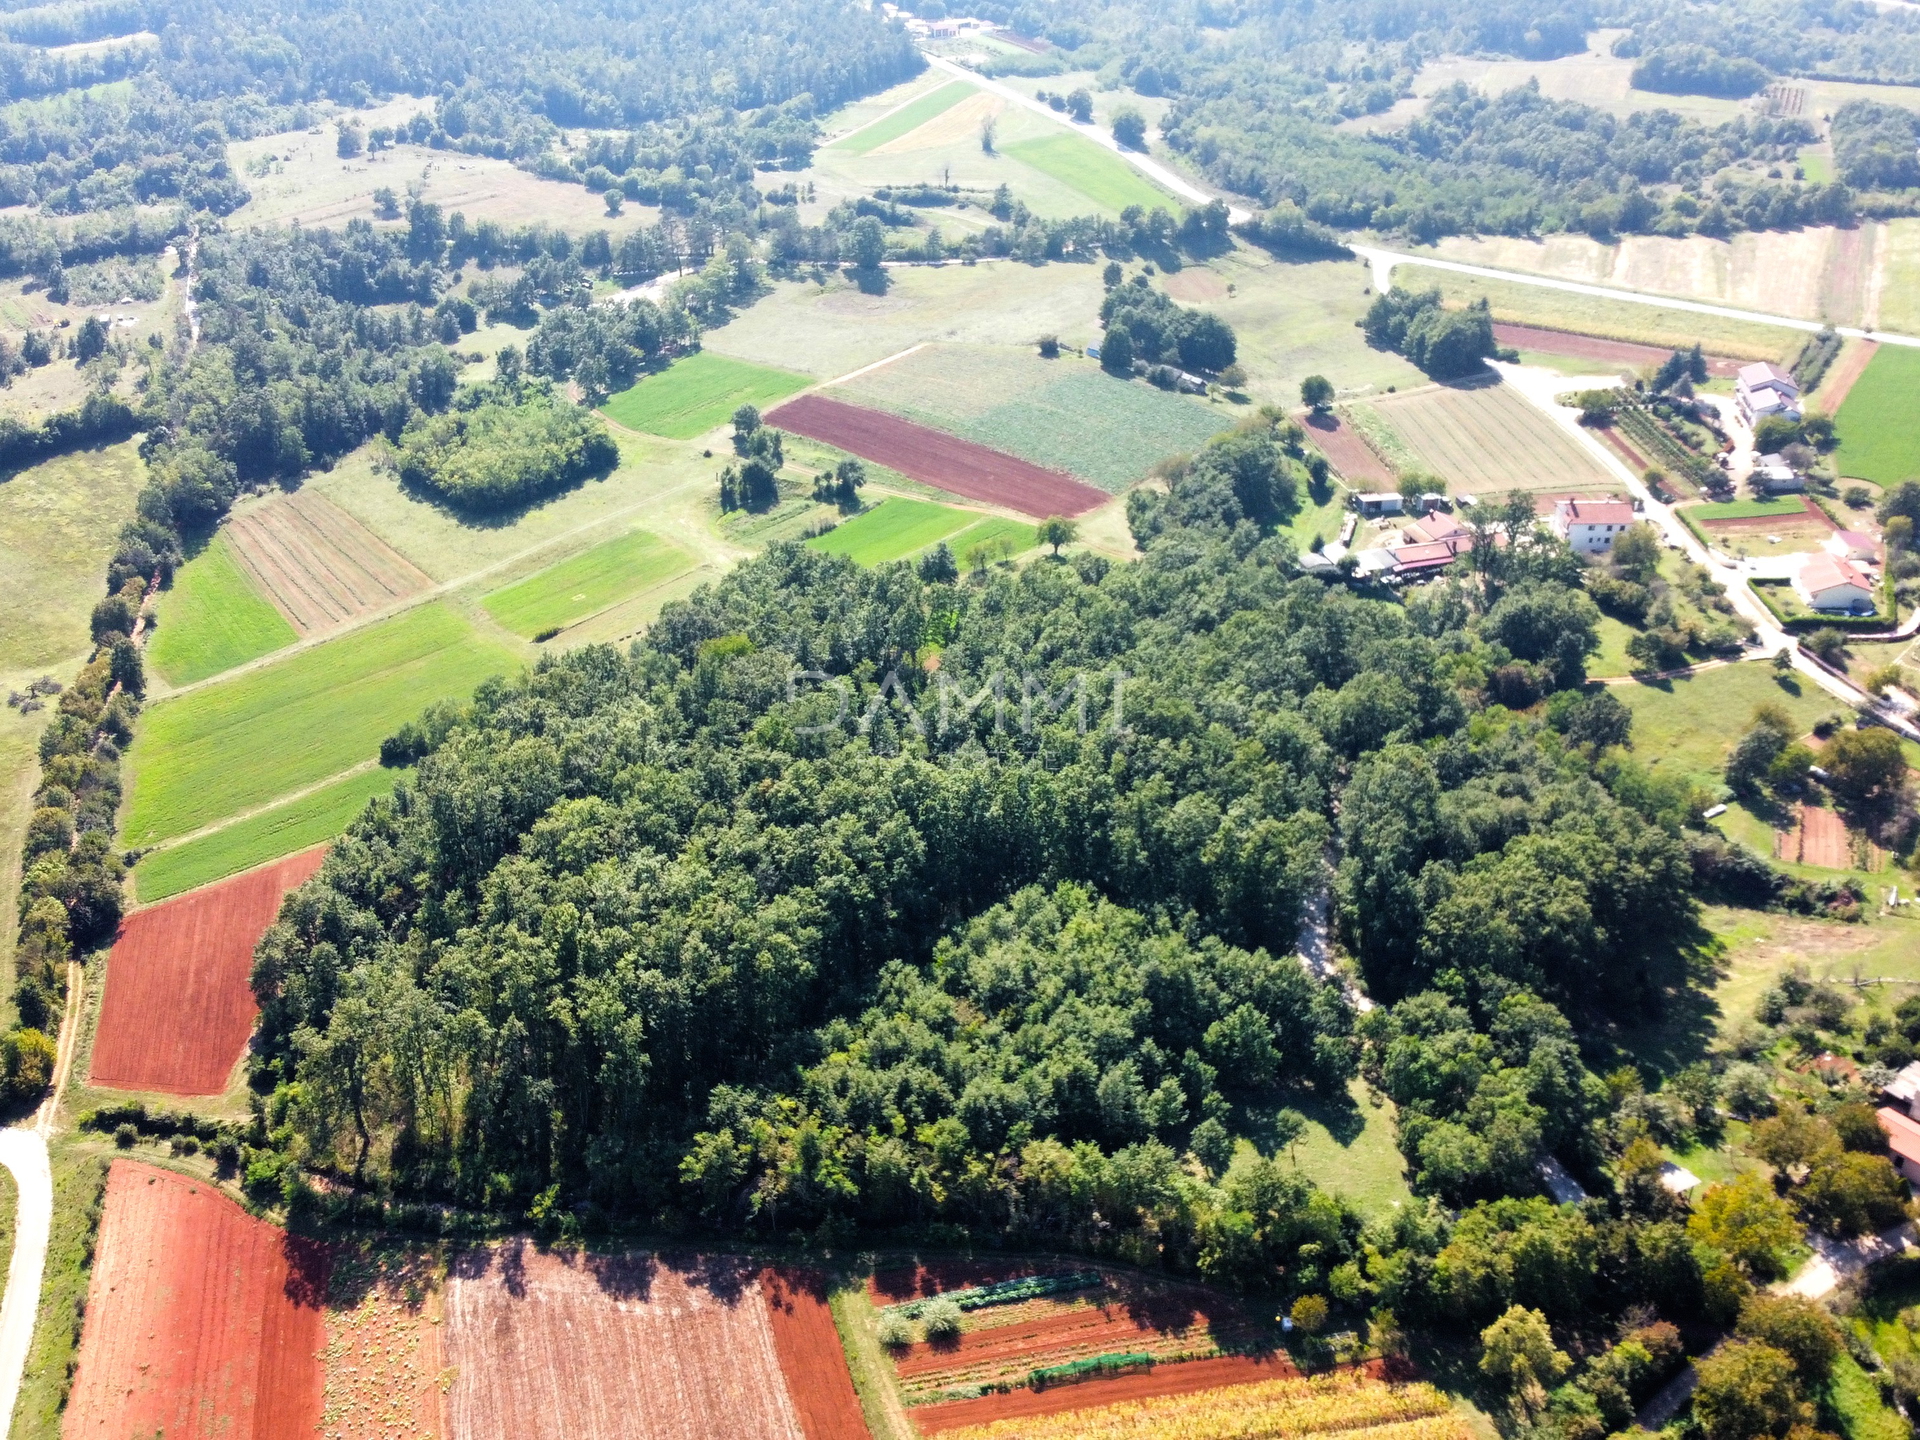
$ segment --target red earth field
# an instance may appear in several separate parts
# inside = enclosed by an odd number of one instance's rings
[[[1393,473],[1356,430],[1333,414],[1308,415],[1304,422],[1311,442],[1321,450],[1338,473],[1347,480],[1378,482],[1390,486],[1394,479]]]
[[[563,1255],[516,1242],[455,1257],[444,1293],[446,1360],[454,1376],[448,1399],[448,1430],[464,1440],[616,1440],[864,1440],[866,1432],[820,1283],[799,1275],[771,1276],[738,1257]]]
[[[257,1013],[249,977],[254,947],[277,915],[283,896],[317,871],[326,849],[319,847],[131,914],[124,922],[109,958],[107,984],[91,1068],[93,1084],[119,1089],[191,1095],[220,1094],[245,1048]]]
[[[1284,1355],[1269,1357],[1225,1356],[1176,1364],[1158,1365],[1139,1373],[1036,1390],[1023,1387],[977,1399],[914,1408],[909,1414],[923,1436],[1002,1420],[1059,1414],[1123,1401],[1194,1393],[1223,1386],[1296,1376],[1300,1373]]]
[[[1516,324],[1496,323],[1493,328],[1496,341],[1503,346],[1595,362],[1599,364],[1637,369],[1647,365],[1658,365],[1669,357],[1670,351],[1659,347]],[[1707,356],[1709,375],[1732,376],[1747,361]]]
[[[1802,805],[1799,810],[1797,822],[1791,829],[1775,831],[1775,857],[1802,864],[1833,869],[1849,869],[1853,863],[1851,841],[1844,821],[1835,811],[1820,806]]]
[[[1111,496],[1068,475],[1043,468],[1017,457],[884,413],[809,393],[786,403],[765,416],[767,423],[821,441],[955,495],[1013,508],[1036,518],[1081,515],[1107,502]]]
[[[63,1434],[107,1440],[163,1435],[169,1440],[280,1440],[312,1435],[321,1413],[322,1309],[329,1263],[325,1249],[253,1218],[207,1183],[134,1161],[116,1160],[110,1172],[87,1301],[85,1330]]]

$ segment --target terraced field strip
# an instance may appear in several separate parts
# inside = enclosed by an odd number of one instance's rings
[[[1566,490],[1592,494],[1617,492],[1622,486],[1513,388],[1499,383],[1468,386],[1439,386],[1373,401],[1414,451],[1457,492],[1500,496],[1512,491]]]
[[[249,979],[255,945],[277,916],[283,897],[315,873],[324,859],[324,847],[317,848],[127,916],[111,952],[90,1078],[93,1085],[143,1092],[209,1096],[223,1091],[247,1044],[257,1010]]]
[[[1344,479],[1391,487],[1396,475],[1354,427],[1342,421],[1336,414],[1310,415],[1305,422],[1309,441],[1324,453],[1336,472]]]
[[[152,1165],[119,1158],[110,1171],[88,1292],[78,1365],[62,1428],[67,1436],[163,1436],[173,1440],[267,1440],[313,1434],[321,1413],[322,1310],[329,1260],[325,1248],[255,1219],[209,1184]]]
[[[751,1440],[838,1440],[808,1434],[788,1390],[765,1291],[755,1267],[723,1258],[669,1264],[651,1255],[564,1255],[512,1240],[500,1248],[470,1250],[454,1257],[444,1292],[447,1363],[454,1373],[448,1397],[449,1431],[465,1440],[687,1440],[725,1436]]]
[[[905,135],[979,91],[973,86],[962,81],[953,81],[918,97],[889,114],[881,116],[871,123],[832,142],[827,148],[845,150],[854,154],[866,154]]]
[[[1437,1390],[1426,1384],[1390,1384],[1350,1370],[1326,1377],[1278,1379],[1083,1408],[1039,1418],[1039,1412],[1022,1410],[1014,1417],[944,1431],[956,1440],[1174,1440],[1280,1440],[1284,1437],[1337,1434],[1371,1440],[1467,1440],[1472,1433]]]
[[[427,589],[432,580],[362,525],[316,494],[304,492],[234,515],[227,527],[239,558],[262,589],[302,634],[329,628]]]
[[[1539,327],[1501,322],[1493,326],[1496,341],[1503,346],[1595,362],[1598,367],[1619,367],[1637,369],[1662,364],[1672,352],[1657,346]],[[1708,374],[1718,377],[1732,377],[1745,361],[1718,356],[1707,356]]]
[[[1002,506],[1039,518],[1082,515],[1104,504],[1110,496],[1067,475],[1045,469],[1017,457],[880,412],[809,393],[781,406],[767,417],[768,422],[839,448],[955,495]]]
[[[336,776],[376,754],[380,741],[435,700],[468,693],[482,678],[519,668],[518,656],[480,635],[445,602],[427,604],[153,705],[144,713],[128,756],[132,772],[123,828],[124,843],[140,847],[192,832]]]
[[[1190,1395],[1230,1386],[1299,1378],[1299,1372],[1282,1353],[1269,1356],[1228,1356],[1156,1365],[1140,1373],[1039,1389],[1022,1388],[974,1399],[913,1407],[909,1413],[921,1435],[947,1434],[1004,1421],[1018,1422],[1016,1428],[997,1431],[997,1436],[1031,1436],[1030,1423],[1037,1418],[1070,1415],[1077,1421],[1082,1412],[1124,1401]],[[1070,1429],[1063,1434],[1076,1437],[1080,1432]]]

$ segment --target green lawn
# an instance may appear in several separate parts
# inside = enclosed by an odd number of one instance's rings
[[[1786,500],[1748,500],[1690,505],[1683,508],[1683,514],[1701,523],[1757,518],[1794,516],[1806,513],[1804,504],[1798,498]]]
[[[1029,523],[1004,517],[990,517],[974,524],[947,538],[959,566],[964,570],[972,564],[976,555],[985,563],[1014,556],[1033,548],[1038,543],[1037,527]]]
[[[337,837],[373,797],[388,793],[401,772],[374,767],[314,791],[300,799],[267,810],[193,841],[152,852],[134,868],[134,881],[139,902],[147,905]]]
[[[444,603],[434,603],[295,654],[277,663],[154,705],[143,717],[129,754],[133,780],[123,826],[124,842],[137,847],[186,833],[340,773],[375,754],[381,739],[436,700],[468,693],[483,677],[518,668],[518,658],[496,642],[482,639],[462,616]]]
[[[863,155],[912,131],[977,92],[974,86],[964,81],[955,80],[916,99],[893,113],[833,143],[832,148]]]
[[[1742,662],[1665,681],[1614,686],[1609,692],[1633,710],[1633,748],[1636,758],[1659,775],[1677,774],[1711,789],[1719,786],[1727,754],[1749,727],[1753,711],[1763,703],[1779,705],[1800,734],[1810,730],[1815,721],[1839,708],[1839,703],[1803,678],[1789,674],[1781,680],[1768,662]]]
[[[1394,1112],[1390,1101],[1374,1106],[1368,1099],[1365,1083],[1355,1079],[1349,1086],[1349,1106],[1313,1106],[1305,1110],[1308,1125],[1290,1152],[1297,1167],[1323,1188],[1343,1196],[1369,1220],[1387,1215],[1396,1204],[1412,1200],[1405,1175],[1405,1163],[1396,1143]]]
[[[892,497],[806,542],[824,553],[847,555],[859,564],[871,565],[907,557],[966,527],[975,519],[975,513],[931,502]]]
[[[1821,1397],[1837,1423],[1844,1440],[1910,1440],[1911,1428],[1899,1414],[1883,1402],[1878,1382],[1866,1373],[1850,1354],[1843,1350],[1836,1358],[1829,1378]]]
[[[631,429],[674,439],[693,439],[726,421],[738,406],[749,403],[763,408],[813,383],[810,377],[736,360],[706,350],[676,361],[669,368],[610,398],[601,408],[610,419]]]
[[[161,594],[156,605],[158,624],[148,645],[148,660],[170,685],[179,686],[201,680],[293,643],[299,638],[291,623],[261,595],[239,563],[224,531],[218,532],[204,550],[176,572],[172,586]]]
[[[1838,466],[1840,474],[1888,485],[1920,475],[1920,349],[1883,344],[1846,397],[1835,420],[1839,439]]]
[[[634,531],[601,544],[487,596],[481,604],[504,627],[529,638],[573,624],[691,568],[695,562],[684,551],[646,531]]]
[[[1006,145],[1003,152],[1087,196],[1092,201],[1116,213],[1132,205],[1176,211],[1179,205],[1119,156],[1083,136],[1070,133],[1057,133]]]

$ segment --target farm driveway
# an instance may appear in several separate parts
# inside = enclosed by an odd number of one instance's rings
[[[18,1192],[14,1247],[7,1278],[4,1303],[0,1303],[0,1415],[12,1415],[33,1333],[50,1230],[52,1193],[49,1158],[44,1137],[35,1129],[18,1127],[0,1130],[0,1162],[13,1174]]]

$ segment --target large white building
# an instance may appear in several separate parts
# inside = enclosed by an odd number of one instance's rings
[[[1802,416],[1799,387],[1790,374],[1766,361],[1741,367],[1737,374],[1735,390],[1736,405],[1743,420],[1750,426],[1769,415],[1780,415],[1797,422]]]
[[[1577,554],[1598,555],[1610,552],[1615,539],[1637,521],[1632,504],[1622,500],[1574,500],[1561,500],[1556,504],[1551,523],[1554,530],[1564,538]]]
[[[1809,609],[1828,612],[1867,613],[1874,608],[1871,573],[1862,562],[1838,558],[1827,553],[1817,553],[1808,557],[1793,580],[1794,586]]]

